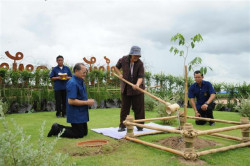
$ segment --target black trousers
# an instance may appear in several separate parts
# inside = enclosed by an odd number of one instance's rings
[[[207,110],[205,111],[204,111],[201,109],[198,110],[198,111],[201,116],[201,117],[214,119],[213,114],[213,110],[215,107],[215,103],[210,103],[208,106]],[[200,120],[198,120],[194,122],[198,125],[202,125],[206,124],[206,121]],[[209,122],[211,124],[215,122]]]
[[[56,105],[56,116],[65,116],[66,114],[66,90],[57,90],[53,92],[56,94],[55,95]]]
[[[61,137],[70,138],[81,138],[87,135],[88,133],[88,128],[87,123],[78,123],[80,124],[71,123],[71,127],[60,125],[59,124],[60,132],[64,130],[62,129],[65,129],[63,135],[62,133]]]
[[[120,115],[120,125],[118,126],[125,128],[125,124],[124,126],[123,122],[130,113],[130,109],[132,104],[132,110],[134,111],[134,115],[135,119],[145,119],[144,99],[144,95],[142,92],[141,94],[133,96],[128,96],[125,94],[123,94],[121,95],[122,99],[122,105]],[[141,122],[141,124],[144,124],[144,122]],[[139,127],[136,128],[140,129]]]

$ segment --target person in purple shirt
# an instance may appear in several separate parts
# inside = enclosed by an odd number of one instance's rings
[[[213,114],[213,109],[215,108],[215,104],[213,100],[215,99],[216,93],[211,83],[203,80],[203,74],[201,74],[199,70],[194,72],[194,78],[196,82],[190,86],[188,93],[188,97],[190,98],[190,103],[195,112],[195,116],[197,117],[201,117],[214,119]],[[206,121],[201,120],[197,120],[196,123],[198,125],[202,125],[206,124]],[[213,122],[209,122],[209,125],[212,126],[216,123]],[[196,104],[195,101],[195,97],[196,99]]]
[[[55,67],[53,67],[52,71],[50,74],[50,78],[53,82],[54,80],[54,91],[56,103],[56,116],[59,117],[65,117],[66,115],[66,84],[68,80],[72,77],[72,74],[69,68],[62,63],[64,63],[64,59],[63,56],[59,55],[56,59],[56,61],[58,65]],[[66,77],[62,77],[63,74],[67,74]]]

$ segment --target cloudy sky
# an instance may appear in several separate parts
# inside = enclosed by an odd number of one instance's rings
[[[214,82],[224,82],[241,83],[245,81],[250,83],[250,1],[230,0],[223,1],[219,0],[202,1],[192,0],[108,0],[16,0],[0,0],[0,64],[4,62],[14,63],[5,56],[5,51],[9,51],[13,56],[17,52],[23,52],[24,56],[23,60],[16,62],[26,65],[30,63],[34,65],[44,65],[51,67],[56,65],[55,59],[59,54],[63,55],[67,64],[72,65],[78,62],[83,62],[84,56],[88,59],[94,55],[97,60],[96,65],[105,65],[104,55],[111,59],[111,66],[115,65],[119,58],[128,54],[131,46],[136,45],[142,47],[142,57],[147,71],[154,73],[160,73],[171,74],[177,76],[183,74],[183,65],[184,61],[182,57],[175,56],[169,52],[170,47],[175,45],[170,40],[173,35],[180,33],[186,38],[186,42],[190,42],[190,38],[199,33],[203,36],[203,42],[196,45],[195,49],[189,49],[187,62],[198,56],[203,59],[203,65],[209,66],[214,70],[208,72],[204,79]],[[192,77],[192,72],[188,74]]]

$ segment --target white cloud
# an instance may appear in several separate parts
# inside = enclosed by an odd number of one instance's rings
[[[250,64],[250,17],[249,13],[250,9],[250,1],[181,1],[148,0],[143,1],[113,0],[104,1],[96,0],[92,1],[82,0],[22,0],[18,1],[10,0],[0,2],[1,13],[0,40],[0,55],[5,57],[4,52],[8,50],[13,54],[19,51],[24,52],[24,59],[21,63],[48,64],[50,67],[56,65],[55,60],[56,56],[60,54],[64,56],[67,63],[71,65],[82,60],[84,56],[88,58],[92,56],[96,57],[99,65],[105,64],[104,55],[111,59],[111,65],[115,65],[118,59],[129,52],[131,45],[137,45],[141,47],[145,64],[153,73],[160,72],[164,72],[167,74],[182,75],[183,71],[183,58],[171,55],[169,51],[170,46],[174,44],[170,42],[171,37],[178,32],[183,34],[188,39],[200,32],[204,39],[194,50],[190,50],[189,60],[197,56],[201,56],[204,60],[205,64],[211,66],[214,70],[207,75],[206,78],[218,81],[223,80],[232,82],[245,81],[250,82],[249,72]]]

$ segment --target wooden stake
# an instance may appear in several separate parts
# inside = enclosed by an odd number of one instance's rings
[[[134,138],[128,137],[126,136],[125,138],[128,140],[132,141],[146,145],[159,149],[173,153],[181,156],[184,156],[184,153],[180,151],[173,149],[165,147],[151,143],[144,141]]]
[[[187,118],[192,119],[202,120],[206,121],[219,122],[229,124],[235,124],[240,125],[241,123],[240,122],[232,121],[223,120],[217,119],[205,118],[199,117],[187,116]]]
[[[131,115],[127,115],[126,120],[124,121],[124,125],[125,124],[127,129],[127,133],[126,136],[133,137],[134,137],[134,132],[133,131],[134,127],[128,123],[125,122],[132,122],[134,121],[134,117]]]
[[[242,130],[241,128],[242,136],[242,141],[245,142],[246,142],[250,141],[249,136],[250,128],[243,128]],[[244,124],[249,124],[249,120],[248,117],[241,117],[241,123]]]
[[[183,116],[185,116],[183,111],[179,111],[179,118],[180,124],[179,129],[182,130],[183,130],[183,127],[185,123],[185,117]]]
[[[193,125],[190,123],[185,123],[184,126],[183,131],[184,129],[183,135],[183,139],[185,143],[184,158],[190,160],[196,160],[198,156],[197,155],[195,152],[193,144],[194,142],[194,138],[195,140],[196,136],[192,134],[194,132]]]
[[[187,67],[185,64],[185,86],[184,101],[184,122],[186,123],[187,116],[187,112],[188,98],[188,81],[187,76],[188,78],[187,74],[188,76],[187,71]]]

